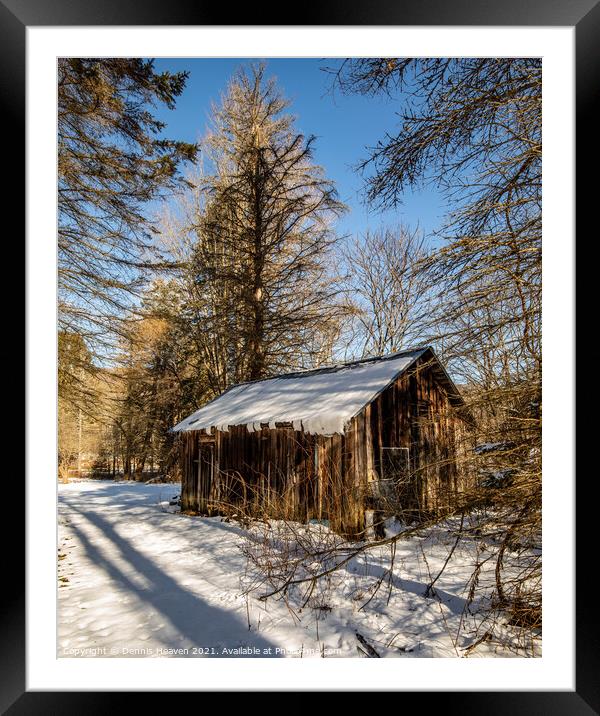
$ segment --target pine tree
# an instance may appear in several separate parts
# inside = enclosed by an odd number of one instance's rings
[[[197,149],[195,145],[166,139],[160,136],[164,126],[152,113],[152,107],[160,104],[173,108],[185,85],[186,73],[155,73],[152,61],[137,59],[93,59],[61,58],[58,62],[58,191],[59,213],[58,239],[59,325],[62,330],[80,335],[94,354],[106,355],[121,327],[120,319],[141,286],[148,271],[162,265],[162,258],[157,251],[153,236],[155,228],[144,212],[147,203],[181,187],[183,181],[178,172],[181,163],[194,159]]]
[[[192,263],[197,328],[202,338],[208,363],[212,363],[216,389],[222,389],[232,382],[255,379],[314,359],[318,352],[317,334],[327,331],[336,314],[335,291],[324,260],[335,240],[331,222],[343,209],[332,183],[324,177],[322,170],[312,162],[314,137],[305,137],[294,129],[294,119],[286,111],[289,105],[272,79],[266,80],[263,65],[236,74],[220,106],[214,108],[214,125],[204,144],[211,171],[203,183],[205,205],[195,228],[197,237]]]

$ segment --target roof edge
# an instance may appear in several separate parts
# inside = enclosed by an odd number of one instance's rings
[[[293,371],[289,373],[276,375],[251,381],[244,381],[230,386],[220,394],[203,405],[194,412],[201,410],[222,397],[235,388],[239,387],[277,379],[299,378],[320,373],[335,372],[348,368],[356,367],[367,363],[378,362],[394,359],[414,353],[413,360],[395,373],[393,377],[379,390],[370,397],[355,414],[346,421],[346,424],[359,415],[366,407],[374,402],[391,384],[412,367],[420,359],[429,352],[435,363],[436,369],[442,374],[449,399],[454,406],[464,406],[466,402],[435,352],[431,345],[426,346],[399,351],[382,356],[374,356],[355,360],[344,363],[338,363],[311,369]],[[184,418],[170,430],[174,432],[192,432],[206,430],[206,428],[193,428],[189,427],[176,430],[174,429],[188,418]],[[216,426],[210,426],[211,430]]]
[[[417,353],[412,361],[401,369],[379,390],[347,421],[349,422],[358,416],[366,407],[370,405],[402,375],[414,365],[417,360],[423,356],[427,351],[431,351],[434,357],[439,361],[433,350],[429,345],[421,349],[415,349],[412,351],[405,351],[392,354],[388,357],[397,357],[401,355],[405,355],[413,352]]]
[[[436,365],[437,369],[441,371],[447,383],[450,387],[450,391],[446,388],[449,400],[454,407],[466,405],[465,401],[457,386],[450,377],[443,364],[435,352],[432,346],[425,346],[419,353],[409,364],[397,372],[392,379],[367,402],[364,404],[362,408],[348,420],[351,420],[358,416],[368,405],[370,405],[402,375],[408,371],[423,355],[429,352]],[[403,353],[408,353],[413,351],[406,351]]]
[[[342,363],[333,363],[314,368],[300,369],[286,373],[282,373],[258,379],[240,382],[230,386],[217,397],[220,397],[230,390],[244,385],[248,385],[271,380],[301,377],[307,376],[311,374],[332,372],[372,362],[391,360],[412,353],[421,353],[431,347],[429,346],[421,346],[388,354],[357,359]],[[207,405],[215,399],[213,399],[204,405]]]

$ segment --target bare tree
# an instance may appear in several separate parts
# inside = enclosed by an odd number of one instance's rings
[[[420,263],[431,286],[429,331],[440,353],[462,382],[478,427],[480,446],[475,452],[464,451],[463,468],[479,475],[479,488],[470,495],[469,510],[494,504],[493,516],[478,527],[483,535],[491,536],[496,544],[496,590],[492,602],[515,623],[528,628],[541,625],[541,132],[542,62],[535,58],[431,58],[371,58],[349,60],[334,70],[335,85],[348,92],[387,93],[402,101],[398,129],[381,140],[359,166],[365,175],[368,199],[382,208],[402,203],[404,190],[431,181],[446,194],[451,210],[441,233],[442,246]],[[534,545],[536,552],[523,558],[523,568],[518,577],[505,580],[503,565],[507,552],[522,553]]]
[[[348,274],[345,280],[346,295],[353,309],[356,327],[352,341],[359,344],[361,355],[381,355],[426,342],[424,331],[424,316],[427,294],[426,276],[418,269],[426,254],[424,237],[421,233],[402,226],[395,230],[387,229],[367,233],[364,237],[356,239],[342,249],[342,256]]]

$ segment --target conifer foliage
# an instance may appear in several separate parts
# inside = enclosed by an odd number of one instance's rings
[[[105,351],[119,327],[119,319],[143,283],[147,271],[161,266],[162,258],[156,248],[153,235],[154,227],[148,217],[147,204],[178,188],[183,180],[179,172],[180,165],[195,158],[197,149],[195,145],[162,137],[164,124],[154,116],[153,109],[160,105],[172,108],[185,86],[187,73],[156,73],[152,60],[118,58],[102,59],[61,58],[58,62],[58,241],[59,321],[61,330],[84,336],[89,349],[96,353]]]

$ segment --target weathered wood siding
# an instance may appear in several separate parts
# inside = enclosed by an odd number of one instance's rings
[[[437,377],[436,368],[425,360],[419,362],[391,385],[363,411],[370,430],[370,435],[366,441],[367,449],[372,452],[368,459],[370,467],[366,472],[367,478],[372,487],[370,493],[376,493],[376,481],[385,477],[382,462],[382,448],[408,447],[409,468],[407,478],[398,488],[398,506],[404,514],[417,516],[437,512],[444,509],[460,489],[457,466],[457,450],[467,427],[464,419],[458,410],[452,406],[449,396]]]
[[[376,501],[378,479],[382,478],[382,448],[404,447],[409,449],[409,478],[399,487],[397,511],[416,516],[442,510],[459,488],[455,456],[457,435],[464,430],[464,422],[454,408],[434,366],[422,360],[400,377],[349,422],[344,435],[310,435],[284,425],[251,432],[244,426],[231,427],[228,432],[216,431],[210,436],[203,432],[189,432],[181,435],[182,487],[182,510],[216,515],[234,509],[249,515],[262,515],[304,521],[312,519],[329,520],[333,529],[349,536],[360,536],[365,530],[365,509],[381,509],[381,502]]]

